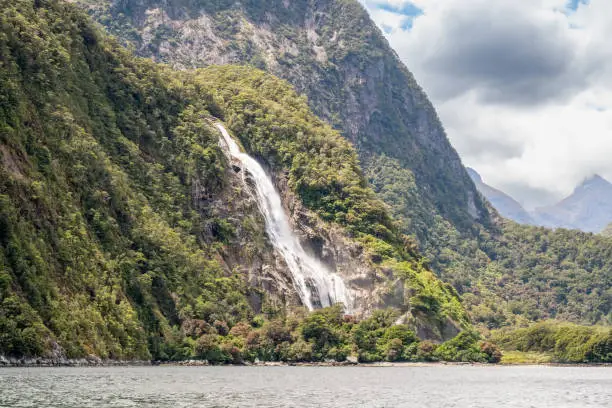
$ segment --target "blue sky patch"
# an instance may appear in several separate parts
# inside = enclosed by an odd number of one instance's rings
[[[398,6],[386,3],[379,3],[375,5],[376,8],[397,14],[400,14],[406,16],[412,17],[416,17],[422,15],[423,13],[422,9],[419,8],[410,2],[406,2]],[[585,1],[583,0],[572,0],[575,1]]]
[[[567,4],[566,5],[567,9],[574,11],[575,11],[582,5],[588,5],[590,1],[591,0],[568,0]]]
[[[403,16],[403,18],[399,28],[404,31],[409,30],[413,27],[413,23],[415,18],[423,14],[423,10],[412,3],[407,1],[399,5],[395,5],[377,0],[370,1],[366,0],[365,2],[368,7],[372,9],[378,9]],[[391,32],[393,28],[383,25],[383,29],[387,34]]]
[[[393,31],[393,27],[392,27],[388,25],[383,23],[382,25],[381,23],[381,27],[385,34],[391,34]]]

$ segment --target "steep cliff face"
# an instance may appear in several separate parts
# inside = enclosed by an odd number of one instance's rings
[[[489,223],[488,212],[445,134],[433,107],[410,73],[400,61],[360,4],[355,0],[241,2],[225,1],[206,3],[189,1],[167,2],[146,0],[132,1],[82,2],[94,16],[110,30],[135,48],[138,54],[182,68],[198,67],[214,64],[252,64],[287,80],[299,91],[308,96],[309,104],[315,113],[329,122],[357,147],[366,170],[383,160],[410,172],[411,183],[401,187],[412,192],[409,199],[419,204],[402,209],[405,231],[416,235],[426,247],[436,239],[431,235],[432,214],[440,216],[461,232],[469,230],[476,221]],[[374,184],[381,178],[391,178],[393,183],[397,175],[384,166],[371,173]]]

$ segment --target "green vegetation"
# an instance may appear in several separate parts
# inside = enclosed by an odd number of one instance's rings
[[[502,364],[514,365],[535,364],[545,364],[552,363],[552,355],[545,353],[528,352],[514,351],[510,351],[504,350],[502,358],[500,362]]]
[[[515,329],[503,329],[492,333],[490,337],[504,349],[527,354],[510,354],[504,353],[504,362],[522,362],[526,359],[529,363],[533,357],[545,363],[548,355],[553,362],[568,363],[612,363],[612,331],[609,327],[593,326],[581,326],[565,322],[549,321],[537,323],[527,328]]]
[[[400,242],[396,228],[388,214],[386,206],[377,199],[362,175],[356,153],[352,146],[337,133],[310,112],[304,98],[300,98],[287,83],[255,69],[235,66],[209,67],[196,73],[196,83],[206,88],[215,90],[215,101],[223,108],[224,120],[235,134],[239,136],[246,150],[266,161],[276,173],[288,170],[289,187],[298,193],[304,204],[317,212],[324,220],[337,223],[346,227],[355,234],[369,234],[391,243]]]
[[[319,59],[301,25],[310,11],[276,4],[273,18],[250,1],[236,15],[234,2],[184,3],[214,14],[214,24],[241,61],[264,67],[269,59],[256,45],[236,42],[240,15],[256,23],[265,20],[278,34],[274,41],[290,39],[300,52],[286,48],[270,69],[291,81],[301,91],[309,90],[308,102],[282,81],[251,68],[215,67],[184,73],[137,58],[98,31],[89,20],[69,4],[48,0],[0,1],[0,354],[35,356],[63,352],[69,357],[181,359],[196,356],[218,362],[263,359],[294,361],[340,359],[351,353],[363,360],[406,360],[499,361],[499,350],[468,330],[441,346],[415,340],[413,330],[423,330],[435,337],[449,337],[445,327],[470,328],[461,299],[480,328],[493,329],[549,318],[586,323],[612,323],[612,245],[608,238],[570,231],[518,226],[508,222],[493,223],[448,143],[430,104],[355,1],[322,2],[330,18],[317,32],[327,58]],[[338,225],[363,248],[367,261],[390,297],[401,287],[400,309],[410,313],[407,325],[391,326],[392,311],[382,311],[359,323],[339,315],[334,308],[309,315],[291,310],[226,262],[224,256],[246,250],[251,256],[266,249],[257,215],[236,210],[234,191],[228,191],[227,164],[218,147],[218,134],[209,121],[213,116],[224,120],[248,151],[269,166],[279,178],[286,178],[291,192],[328,224]],[[495,338],[523,353],[550,353],[557,361],[607,361],[607,340],[599,329],[588,335],[577,329],[552,330],[548,337],[560,341],[559,351],[540,346],[533,348]],[[149,5],[118,1],[122,16],[108,20],[127,38],[140,36],[130,20]],[[181,40],[169,26],[159,25],[147,54],[155,55],[166,41],[179,48]],[[309,112],[307,103],[358,147],[357,153],[336,131]],[[585,352],[575,339],[586,339],[594,346]],[[98,17],[115,14],[101,2]],[[443,282],[430,271],[430,265],[451,285]],[[477,221],[469,214],[468,207],[480,215]],[[365,81],[352,81],[364,72]]]
[[[0,143],[2,165],[0,169],[0,272],[2,283],[0,294],[0,352],[15,355],[40,355],[60,346],[68,357],[92,355],[115,358],[144,358],[163,356],[181,317],[191,313],[208,318],[237,322],[251,315],[244,278],[226,273],[215,255],[214,244],[201,235],[205,220],[199,218],[190,196],[195,180],[211,191],[219,191],[224,164],[217,146],[217,135],[206,129],[202,116],[186,99],[178,81],[151,62],[136,59],[104,37],[74,7],[53,1],[1,2],[0,61]]]
[[[612,223],[610,223],[602,232],[601,234],[608,237],[612,237]]]
[[[369,163],[367,174],[375,190],[384,201],[390,204],[392,217],[400,221],[403,233],[426,228],[436,244],[424,244],[423,252],[443,280],[452,284],[461,295],[474,322],[486,329],[523,324],[528,321],[554,318],[586,324],[612,324],[612,243],[607,239],[592,234],[560,229],[554,231],[546,228],[521,225],[508,221],[500,221],[496,227],[486,228],[476,225],[472,235],[462,234],[450,223],[440,217],[420,218],[414,214],[414,208],[420,206],[415,190],[412,174],[390,158],[382,156]]]
[[[470,272],[470,264],[447,268],[441,276],[448,278],[460,292],[465,293],[463,297],[475,321],[490,329],[515,324],[523,324],[524,320],[558,319],[585,324],[612,324],[612,246],[610,241],[592,234],[560,229],[554,231],[539,227],[522,226],[512,222],[503,222],[500,235],[481,234],[484,244],[478,254],[487,254],[486,258],[478,255],[473,256],[471,266],[475,272]],[[482,259],[490,261],[485,264]]]
[[[209,123],[213,116],[224,119],[248,150],[270,165],[278,176],[287,175],[291,191],[321,218],[340,227],[362,246],[371,268],[381,276],[380,285],[399,284],[405,291],[401,302],[402,312],[411,311],[410,327],[425,327],[441,338],[445,326],[466,327],[470,324],[455,290],[431,274],[412,241],[401,234],[361,173],[356,153],[341,136],[310,113],[306,104],[286,83],[255,69],[228,67],[181,73],[134,56],[103,34],[73,5],[51,0],[0,0],[0,329],[0,354],[19,356],[60,355],[78,357],[179,359],[196,356],[218,362],[255,358],[280,359],[311,355],[310,359],[341,358],[348,351],[381,358],[400,358],[417,339],[407,325],[391,329],[390,310],[377,325],[376,346],[356,343],[350,332],[362,322],[345,322],[336,309],[308,315],[290,312],[284,304],[270,301],[272,295],[250,282],[247,274],[226,264],[224,255],[243,251],[238,232],[248,241],[247,251],[265,251],[265,244],[256,243],[262,232],[254,214],[233,213],[237,191],[228,191],[228,166],[218,146],[218,133]],[[259,337],[269,330],[271,340],[247,349],[250,332]],[[288,346],[294,355],[276,350]]]
[[[420,206],[411,172],[403,168],[394,160],[382,156],[369,163],[367,174],[373,186],[383,200],[391,205],[391,215],[401,222],[401,229],[406,233],[416,230],[429,229],[428,233],[434,240],[434,244],[424,244],[424,253],[444,281],[452,283],[460,294],[474,322],[488,329],[523,324],[527,321],[554,318],[586,324],[612,324],[612,244],[609,240],[592,234],[560,229],[554,231],[544,228],[521,225],[508,221],[500,221],[496,227],[486,228],[476,226],[471,236],[461,233],[450,223],[438,216],[423,218],[414,215],[414,208]]]
[[[240,323],[228,330],[224,322],[216,322],[213,327],[202,322],[193,323],[192,327],[198,327],[203,329],[193,332],[200,338],[187,338],[186,345],[192,344],[196,356],[215,364],[234,363],[259,360],[264,361],[302,362],[345,361],[348,356],[357,356],[358,360],[363,363],[384,361],[437,361],[441,359],[457,361],[497,362],[501,356],[500,351],[489,343],[481,341],[478,335],[472,332],[467,332],[439,346],[427,341],[420,341],[407,325],[393,325],[398,316],[396,311],[388,310],[377,310],[368,318],[358,322],[351,317],[343,315],[342,309],[336,306],[316,311],[310,314],[300,313],[293,313],[267,320],[256,317],[251,325]]]

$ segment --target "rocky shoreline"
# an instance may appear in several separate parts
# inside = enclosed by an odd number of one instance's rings
[[[207,366],[223,366],[209,363],[205,360],[166,361],[130,360],[119,360],[101,359],[93,356],[79,359],[55,358],[13,358],[0,355],[0,368],[10,367],[105,367],[122,366],[126,367],[143,366],[163,366],[167,367],[174,366],[198,367]],[[334,361],[312,362],[264,362],[260,361],[250,362],[244,362],[240,364],[224,364],[228,366],[255,367],[287,367],[291,366],[302,367],[345,367],[349,366],[358,367],[422,367],[445,366],[551,366],[574,367],[612,367],[612,364],[603,363],[599,364],[592,363],[588,364],[539,363],[518,363],[502,364],[459,362],[385,362],[359,363],[355,358],[340,362]]]
[[[118,360],[102,359],[98,357],[92,356],[85,358],[78,359],[58,358],[42,358],[38,357],[28,358],[21,358],[7,357],[0,355],[0,368],[5,367],[78,367],[101,366],[141,366],[152,365],[152,361],[140,360]]]

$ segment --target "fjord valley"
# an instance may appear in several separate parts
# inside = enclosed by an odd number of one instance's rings
[[[536,352],[562,362],[604,362],[612,360],[611,304],[612,248],[611,238],[573,231],[523,226],[501,218],[478,191],[449,141],[432,105],[357,0],[236,2],[67,2],[48,0],[1,0],[0,53],[0,354],[7,357],[80,358],[126,360],[206,360],[212,363],[336,361],[462,361],[497,362],[503,357],[498,345],[523,353]],[[524,340],[542,332],[537,342]],[[98,19],[115,38],[90,18]]]

